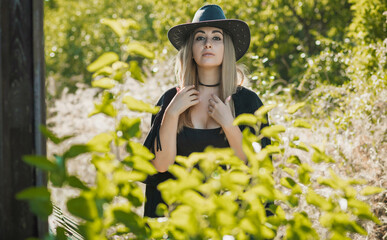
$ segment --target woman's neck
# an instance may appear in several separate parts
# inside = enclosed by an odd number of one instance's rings
[[[198,74],[199,82],[204,86],[215,86],[221,81],[221,72],[220,68],[198,68]]]

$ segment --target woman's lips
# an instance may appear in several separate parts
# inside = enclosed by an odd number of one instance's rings
[[[205,53],[201,56],[214,56],[214,54],[212,53]]]

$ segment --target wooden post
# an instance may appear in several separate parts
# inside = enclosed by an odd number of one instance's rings
[[[16,193],[28,187],[36,185],[45,185],[46,181],[44,175],[22,161],[22,156],[33,154],[45,155],[46,151],[45,141],[39,131],[38,126],[45,123],[44,64],[43,9],[43,0],[0,0],[0,239],[25,239],[29,237],[43,237],[47,232],[47,221],[39,221],[35,215],[30,212],[27,202],[15,200]]]

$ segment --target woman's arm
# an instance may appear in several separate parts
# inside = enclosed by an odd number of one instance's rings
[[[234,151],[236,156],[238,157],[246,163],[247,163],[247,158],[243,151],[242,142],[243,144],[243,135],[239,127],[231,124],[232,125],[227,126],[223,126],[222,128],[225,133],[225,134],[230,146]]]
[[[189,86],[179,90],[166,109],[160,127],[159,133],[160,141],[162,144],[162,150],[156,150],[155,155],[155,159],[153,160],[153,164],[158,172],[163,172],[167,171],[169,166],[174,163],[176,155],[176,144],[178,121],[179,117],[181,113],[182,113],[190,107],[197,104],[199,101],[198,92],[193,86]],[[155,139],[154,144],[157,144]]]

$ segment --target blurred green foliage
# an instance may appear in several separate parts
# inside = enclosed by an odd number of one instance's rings
[[[252,0],[243,2],[232,0],[214,1],[208,2],[197,0],[187,2],[182,0],[162,0],[158,1],[144,0],[124,0],[112,1],[102,0],[84,1],[68,1],[46,0],[45,9],[46,62],[48,76],[54,76],[57,82],[58,91],[65,86],[74,89],[76,84],[75,76],[80,76],[83,82],[90,83],[91,75],[86,70],[86,66],[104,52],[110,51],[122,55],[130,51],[137,51],[135,46],[122,49],[122,33],[127,36],[127,41],[137,40],[145,43],[149,51],[146,57],[131,55],[122,61],[138,60],[139,67],[149,66],[154,62],[161,62],[177,53],[167,39],[167,31],[174,25],[190,22],[196,10],[204,4],[214,3],[222,6],[228,18],[242,19],[249,24],[252,36],[249,52],[240,62],[247,65],[253,85],[259,91],[276,89],[280,86],[291,84],[295,88],[294,96],[303,96],[316,87],[320,83],[340,85],[351,80],[346,70],[351,63],[348,59],[359,45],[382,42],[386,36],[387,24],[383,13],[387,8],[387,1],[379,0],[326,0],[322,1],[314,0],[295,1],[291,0]],[[137,22],[125,33],[113,32],[107,27],[111,20],[126,22]],[[155,61],[144,61],[150,54],[156,57]]]
[[[243,148],[248,160],[246,164],[235,156],[231,149],[216,149],[209,147],[202,153],[194,153],[187,157],[178,156],[176,160],[177,164],[170,166],[169,171],[176,177],[163,182],[158,186],[166,203],[158,205],[157,212],[165,218],[154,219],[138,216],[134,209],[141,206],[145,198],[137,182],[146,180],[147,175],[157,173],[150,161],[154,156],[149,150],[133,140],[141,136],[139,125],[142,120],[135,118],[121,117],[114,131],[96,135],[88,143],[72,145],[64,153],[50,157],[34,156],[25,156],[24,161],[48,173],[50,183],[55,187],[77,189],[80,194],[66,201],[68,212],[83,220],[79,223],[78,231],[86,239],[110,239],[114,236],[123,235],[132,239],[223,239],[227,236],[233,239],[273,239],[280,227],[286,227],[285,239],[303,240],[316,239],[320,237],[311,219],[305,211],[291,211],[300,208],[300,201],[304,201],[318,212],[319,222],[328,232],[331,239],[348,239],[348,233],[368,234],[359,223],[359,219],[381,223],[372,212],[369,204],[359,200],[359,194],[366,196],[383,192],[383,188],[367,186],[360,191],[355,186],[364,185],[366,181],[355,179],[346,179],[339,176],[330,168],[330,177],[310,178],[314,168],[293,154],[285,159],[285,146],[279,135],[287,130],[284,126],[274,125],[264,128],[259,135],[253,135],[247,127],[243,133]],[[50,200],[50,191],[44,187],[24,189],[16,198],[28,201],[32,211],[40,217],[45,218],[52,213],[52,204]],[[76,176],[68,174],[65,162],[84,154],[91,154],[91,163],[96,169],[95,185],[89,186]],[[273,106],[260,108],[254,115],[240,115],[235,119],[235,123],[246,124],[259,129],[260,121]],[[132,98],[120,99],[118,94],[110,98],[116,105],[120,101],[132,110],[155,113],[159,110]],[[310,145],[313,150],[312,161],[318,164],[324,163],[331,164],[336,162],[318,146]],[[309,127],[306,122],[300,120],[293,115],[303,104],[297,104],[289,107],[290,120],[299,121],[297,128]],[[59,144],[72,136],[60,138],[46,128],[41,129],[53,143]],[[256,148],[264,136],[272,138],[274,143],[260,150]],[[56,235],[49,235],[46,239],[65,239],[66,228],[59,227]],[[309,146],[298,143],[296,137],[291,142],[291,147],[310,152]],[[271,156],[275,154],[283,160],[279,167],[274,167]],[[287,174],[278,181],[283,188],[276,187],[277,183],[273,176],[282,171]],[[331,192],[328,197],[320,195],[314,189],[328,188]],[[98,113],[117,118],[109,112],[103,111],[96,106],[94,114]],[[114,154],[118,148],[125,148],[125,154]],[[101,97],[113,94],[107,89],[102,92]],[[267,202],[275,203],[264,209]],[[266,210],[272,214],[266,216]]]
[[[163,0],[154,2],[149,0],[113,1],[102,0],[84,1],[67,1],[45,0],[46,59],[48,76],[54,77],[58,83],[58,94],[63,87],[77,88],[74,76],[81,76],[82,81],[100,89],[100,100],[89,115],[102,114],[115,119],[117,123],[115,131],[99,134],[87,143],[72,145],[63,153],[52,156],[25,156],[24,161],[47,172],[52,186],[76,188],[80,191],[79,195],[67,201],[67,207],[70,213],[82,219],[78,230],[88,239],[109,239],[108,233],[115,235],[126,235],[130,232],[132,238],[217,239],[229,235],[237,239],[262,239],[273,238],[280,227],[286,227],[285,239],[319,239],[318,233],[306,211],[293,211],[304,201],[318,212],[320,226],[328,231],[330,239],[348,239],[348,233],[368,234],[361,225],[360,219],[380,223],[367,203],[359,200],[360,195],[369,196],[386,190],[373,186],[358,187],[366,184],[363,180],[343,178],[333,171],[337,160],[327,154],[321,147],[301,142],[297,136],[285,143],[280,135],[288,129],[280,125],[273,125],[265,129],[257,136],[244,131],[243,147],[248,159],[247,165],[235,157],[230,149],[212,149],[175,159],[181,164],[172,166],[169,171],[177,177],[160,185],[161,192],[169,206],[160,205],[157,211],[166,217],[158,220],[139,217],[134,211],[145,199],[137,182],[156,172],[150,161],[154,156],[136,141],[141,135],[139,118],[117,117],[117,104],[124,104],[129,110],[156,113],[158,109],[122,93],[109,90],[122,84],[128,76],[144,82],[142,68],[169,58],[177,52],[167,41],[166,31],[172,26],[190,21],[195,11],[206,2],[201,1]],[[311,129],[313,120],[333,123],[338,131],[351,127],[352,121],[363,113],[375,123],[387,112],[377,97],[387,87],[386,64],[386,16],[382,14],[387,8],[387,2],[382,0],[326,0],[320,1],[260,0],[243,2],[227,0],[210,2],[222,5],[228,18],[244,19],[250,26],[252,34],[251,51],[240,61],[248,67],[255,90],[265,97],[276,97],[288,106],[284,119],[296,128]],[[43,188],[30,188],[19,193],[16,198],[28,201],[32,212],[45,219],[52,211],[49,189]],[[89,186],[76,176],[70,175],[66,169],[67,160],[88,153],[97,172],[95,185]],[[252,115],[242,115],[235,120],[235,124],[246,124],[258,129],[266,113],[273,109],[275,105],[267,105]],[[60,144],[73,136],[58,137],[48,129],[42,127],[42,132],[55,144]],[[330,166],[329,176],[311,177],[315,170],[312,164]],[[307,162],[295,154],[287,155],[286,150],[292,148],[311,153]],[[259,142],[264,136],[272,138],[273,144],[259,151]],[[266,201],[276,201],[269,209],[274,215],[266,217],[264,206]],[[56,239],[65,239],[65,229],[58,227]],[[324,187],[333,193],[328,196],[320,195],[316,190]],[[270,157],[275,154],[282,161],[276,169]],[[279,172],[285,175],[277,183],[272,175]],[[302,98],[302,101],[288,107],[291,98]],[[126,150],[124,155],[115,154],[120,147]],[[303,115],[299,114],[301,108],[306,111]],[[197,163],[202,171],[194,168]]]
[[[56,188],[70,187],[78,190],[80,194],[66,201],[68,212],[81,219],[78,228],[79,233],[87,239],[108,239],[121,235],[135,239],[223,239],[227,237],[234,239],[273,239],[280,228],[286,228],[284,238],[294,240],[320,239],[319,233],[313,223],[317,222],[305,211],[299,211],[302,202],[319,214],[318,222],[322,228],[326,229],[330,239],[348,239],[349,233],[368,234],[358,221],[371,221],[380,225],[380,221],[372,212],[369,204],[360,200],[360,195],[366,196],[383,192],[385,189],[373,186],[358,187],[367,184],[364,180],[340,177],[332,168],[336,162],[322,147],[300,142],[298,135],[286,144],[280,135],[288,130],[284,126],[275,124],[264,128],[256,135],[252,134],[247,127],[243,133],[243,149],[247,157],[247,164],[236,157],[231,149],[216,149],[209,147],[202,153],[194,153],[187,157],[177,156],[175,165],[170,166],[169,171],[176,177],[161,183],[158,187],[167,205],[161,203],[157,208],[157,212],[165,217],[157,219],[143,218],[134,211],[146,200],[137,182],[145,181],[146,177],[157,172],[150,161],[155,157],[149,150],[136,141],[141,135],[139,118],[117,117],[117,105],[122,104],[132,111],[156,114],[159,109],[125,94],[125,92],[109,90],[115,86],[123,83],[123,79],[127,74],[141,76],[140,68],[132,69],[116,53],[108,52],[103,54],[88,66],[88,70],[94,72],[93,84],[101,90],[100,95],[101,103],[95,103],[95,109],[89,115],[102,114],[114,119],[118,123],[114,131],[98,134],[85,144],[74,144],[61,154],[48,157],[38,156],[25,156],[24,161],[48,173],[50,183]],[[49,190],[44,187],[24,189],[16,198],[28,201],[32,211],[42,218],[47,218],[53,211]],[[88,153],[96,172],[95,185],[89,186],[76,176],[69,174],[66,165],[68,160]],[[252,114],[242,114],[236,118],[234,124],[248,125],[257,130],[262,122],[266,122],[265,115],[276,106],[266,105]],[[292,127],[311,129],[311,124],[306,120],[298,117],[296,113],[309,106],[303,101],[287,107],[287,121],[293,122]],[[310,177],[315,170],[311,163],[329,165],[329,176]],[[43,126],[42,131],[53,143],[58,144],[71,138],[72,136],[59,137]],[[296,155],[286,156],[291,147],[306,152],[314,151],[309,160],[302,160]],[[47,239],[65,239],[66,228],[59,227],[56,235],[51,234]],[[272,144],[261,149],[260,140],[264,137],[272,138]],[[329,189],[329,196],[324,196],[316,192],[322,188]],[[118,35],[121,30],[112,21],[109,25]],[[272,159],[273,154],[281,163],[275,168]],[[273,176],[277,174],[283,175],[278,182]],[[126,150],[124,154],[119,154],[117,150],[122,148]],[[146,55],[146,48],[139,48],[145,51],[136,52]],[[266,203],[275,203],[265,208]]]

